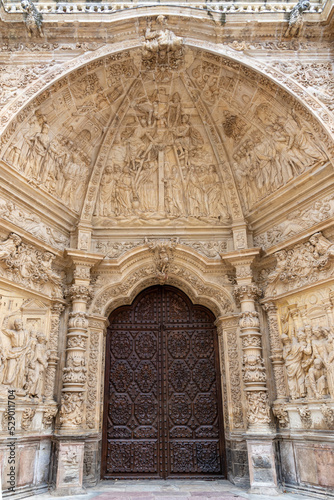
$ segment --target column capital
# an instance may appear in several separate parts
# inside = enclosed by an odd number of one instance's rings
[[[253,275],[252,271],[251,266],[256,257],[260,255],[261,249],[259,248],[252,248],[250,249],[245,249],[233,252],[226,254],[221,254],[221,257],[224,262],[228,263],[234,267],[236,271],[236,278],[238,284],[246,284],[251,282]]]
[[[236,315],[225,316],[221,316],[216,319],[215,324],[218,330],[218,334],[222,334],[219,331],[219,329],[235,328],[239,323],[239,314],[234,314]]]
[[[73,264],[77,266],[86,266],[91,268],[92,267],[103,260],[103,255],[96,253],[89,253],[85,251],[81,250],[73,249],[69,249],[65,250],[65,255],[70,258]]]
[[[262,306],[265,312],[269,315],[277,314],[277,311],[278,309],[275,303],[271,301],[267,301],[269,302],[264,302],[263,301]]]
[[[81,284],[71,284],[73,285],[69,286],[65,294],[67,296],[69,296],[72,301],[82,301],[87,302],[93,295],[92,287],[88,285],[88,286]]]
[[[257,298],[261,297],[262,293],[261,289],[253,283],[248,283],[250,284],[237,285],[234,290],[234,295],[237,300],[241,302],[244,300],[254,300]]]

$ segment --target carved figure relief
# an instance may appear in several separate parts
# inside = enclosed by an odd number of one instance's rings
[[[52,269],[52,263],[55,257],[52,253],[38,251],[33,246],[23,243],[20,237],[14,233],[11,233],[6,240],[0,243],[0,274],[13,281],[24,285],[30,288],[45,292],[54,297],[62,297],[62,284],[60,276]]]
[[[116,142],[103,173],[95,213],[100,223],[107,224],[106,217],[112,217],[114,221],[128,225],[135,220],[147,223],[162,222],[166,224],[175,220],[185,221],[195,224],[227,224],[230,219],[223,191],[223,186],[213,153],[205,144],[205,132],[200,130],[203,126],[192,103],[187,103],[187,113],[180,97],[185,95],[185,89],[181,79],[176,79],[174,89],[169,95],[166,86],[161,85],[147,94],[147,90],[143,88],[139,90],[127,115],[124,119]],[[152,42],[147,42],[149,47]]]
[[[144,66],[149,69],[152,69],[156,67],[166,67],[166,69],[175,69],[180,65],[183,55],[183,39],[175,35],[171,30],[167,29],[167,18],[160,14],[156,19],[157,28],[152,30],[152,20],[148,21],[142,44],[142,57]]]
[[[301,232],[306,229],[328,219],[334,215],[334,196],[330,195],[322,200],[315,201],[310,207],[303,210],[294,210],[287,214],[286,219],[282,223],[275,225],[267,231],[255,237],[254,242],[257,246],[261,246],[267,248],[280,242],[285,240],[290,237]]]
[[[62,249],[65,247],[69,246],[69,238],[62,233],[62,232],[47,225],[35,214],[23,210],[11,201],[7,201],[0,199],[0,216],[9,221],[41,240],[56,248]]]
[[[265,281],[266,285],[266,295],[279,294],[285,291],[297,288],[308,283],[313,283],[322,279],[332,276],[334,271],[333,265],[334,249],[334,244],[323,236],[320,231],[309,238],[308,242],[296,245],[291,250],[282,250],[274,254],[277,260],[276,268],[270,272]]]
[[[317,322],[313,325],[307,324],[303,327],[297,327],[297,320],[300,313],[297,309],[287,313],[281,317],[282,334],[281,338],[283,345],[283,356],[287,376],[290,398],[293,400],[304,398],[316,400],[328,398],[334,399],[334,362],[333,345],[334,333],[332,328],[322,325]],[[304,310],[303,322],[307,321],[308,319]]]
[[[9,317],[4,319],[1,331],[1,354],[0,393],[6,394],[8,389],[15,389],[17,397],[42,398],[45,378],[45,372],[48,366],[49,352],[47,346],[47,341],[44,333],[33,330],[29,332],[24,326],[22,320],[17,318],[13,322],[11,328],[8,327]]]

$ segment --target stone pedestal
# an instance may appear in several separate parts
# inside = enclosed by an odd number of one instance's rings
[[[277,473],[275,463],[275,443],[272,438],[268,436],[268,439],[264,438],[255,438],[249,437],[247,440],[248,460],[249,464],[250,480],[251,487],[249,492],[253,494],[277,495],[281,493],[278,488]]]
[[[69,439],[62,439],[54,442],[53,459],[52,469],[53,473],[53,489],[52,494],[56,496],[81,495],[87,493],[83,485],[83,474],[84,448],[85,444],[84,441]]]

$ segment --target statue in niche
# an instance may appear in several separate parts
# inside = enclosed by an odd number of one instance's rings
[[[310,398],[320,399],[328,395],[328,388],[327,384],[326,371],[323,362],[320,358],[314,358],[313,364],[310,368],[306,377],[307,396]]]
[[[283,358],[285,361],[286,371],[291,399],[297,399],[306,397],[319,399],[330,397],[334,400],[334,352],[333,347],[334,335],[330,328],[322,326],[305,326],[292,335],[292,339],[284,332],[281,338],[283,345]],[[288,315],[282,318],[283,331],[287,332],[289,328]]]
[[[16,319],[14,322],[13,329],[2,328],[2,333],[10,340],[10,346],[5,353],[5,365],[3,375],[2,384],[16,389],[17,396],[25,396],[26,392],[24,389],[26,381],[27,357],[31,351],[31,347],[34,343],[34,339],[30,337],[28,331],[24,329],[22,320]]]

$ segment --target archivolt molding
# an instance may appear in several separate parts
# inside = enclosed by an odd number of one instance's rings
[[[19,124],[23,122],[30,112],[48,97],[51,87],[75,71],[106,56],[116,54],[128,50],[141,48],[141,40],[137,38],[101,47],[94,51],[82,55],[66,63],[57,66],[30,85],[16,98],[5,106],[0,113],[0,132],[2,136],[1,144],[6,144]],[[315,117],[319,124],[329,136],[334,132],[334,122],[326,107],[315,97],[305,90],[303,86],[282,72],[243,54],[237,50],[233,50],[221,44],[218,49],[214,43],[186,38],[184,42],[186,46],[208,51],[244,67],[244,72],[248,69],[253,69],[273,83],[287,91],[292,99],[296,99],[305,112]],[[331,145],[332,151],[333,155],[333,146]]]
[[[299,140],[307,142],[307,135],[316,136],[316,141],[312,138],[313,155],[317,146],[315,142],[324,144],[318,160],[311,161],[312,152],[303,156],[305,150],[293,151],[295,157],[293,167],[289,164],[284,175],[279,173],[272,181],[273,189],[278,191],[282,187],[287,185],[286,191],[291,187],[290,181],[304,172],[307,158],[311,160],[309,166],[311,168],[329,161],[327,155],[333,156],[334,149],[332,139],[326,130],[334,131],[334,126],[328,114],[325,122],[323,116],[314,118],[323,107],[316,98],[312,97],[297,84],[276,69],[270,68],[230,49],[223,47],[218,50],[215,44],[188,38],[183,40],[183,45],[194,51],[198,50],[199,59],[203,56],[218,68],[222,68],[231,76],[237,75],[241,84],[245,80],[250,88],[260,86],[265,93],[264,102],[260,102],[259,95],[256,98],[249,117],[243,122],[238,113],[231,109],[232,113],[227,112],[227,119],[221,124],[223,131],[218,128],[217,116],[214,120],[210,112],[209,106],[204,99],[201,92],[202,88],[200,82],[201,78],[208,75],[200,75],[197,80],[183,71],[179,75],[179,88],[183,85],[192,100],[192,104],[203,126],[201,132],[197,131],[195,126],[189,122],[189,116],[183,110],[181,119],[188,117],[188,121],[178,125],[174,138],[180,142],[179,149],[174,151],[177,161],[166,158],[161,162],[165,165],[169,165],[164,174],[159,174],[159,179],[163,178],[164,186],[159,188],[165,195],[165,201],[159,205],[159,218],[162,212],[166,215],[164,223],[167,226],[171,220],[186,214],[185,218],[192,224],[197,224],[199,220],[203,219],[205,224],[214,224],[222,226],[229,226],[231,222],[243,222],[243,215],[240,205],[240,192],[242,192],[245,199],[243,203],[245,211],[251,211],[253,207],[257,208],[262,202],[264,196],[263,191],[268,192],[262,188],[267,179],[260,180],[261,187],[249,188],[253,184],[247,181],[248,177],[251,181],[253,174],[247,163],[250,157],[243,156],[242,149],[247,149],[247,136],[252,119],[262,122],[259,137],[263,136],[270,128],[272,136],[271,141],[285,141],[285,136],[289,133],[289,129],[285,130],[279,120],[278,113],[273,112],[271,117],[263,118],[270,106],[270,101],[275,98],[277,91],[277,85],[284,89],[280,91],[280,104],[283,104],[285,109],[284,114],[289,114],[290,109],[298,114],[299,119],[291,117],[291,124],[298,128],[298,124],[307,122],[312,125],[312,135],[308,129]],[[76,212],[84,224],[90,223],[93,218],[94,227],[107,223],[103,218],[113,215],[117,216],[119,207],[109,208],[110,213],[104,213],[104,203],[108,204],[108,200],[104,202],[100,199],[98,205],[97,203],[100,186],[103,179],[106,192],[113,177],[115,182],[119,183],[119,166],[110,153],[113,148],[114,141],[126,128],[130,129],[130,122],[123,125],[122,121],[125,116],[128,120],[134,114],[132,99],[139,99],[135,89],[148,90],[143,84],[135,71],[132,75],[127,75],[133,77],[132,83],[123,89],[123,96],[117,110],[113,110],[103,128],[102,140],[100,139],[97,157],[92,167],[90,155],[78,150],[69,152],[67,146],[58,141],[61,157],[68,155],[71,159],[67,161],[61,161],[68,166],[66,172],[61,172],[61,179],[57,184],[56,179],[52,176],[53,154],[57,155],[59,151],[50,151],[50,166],[46,167],[46,161],[41,159],[43,154],[33,153],[39,157],[34,168],[31,161],[25,166],[23,178],[35,187],[38,182],[45,192],[51,194],[65,206],[72,209],[74,218]],[[104,66],[104,58],[110,56],[108,63],[118,64],[118,57],[133,55],[137,57],[136,51],[140,45],[139,40],[129,40],[127,44],[121,43],[100,48],[93,53],[87,54],[61,67],[56,68],[30,87],[26,93],[27,97],[42,88],[37,86],[41,83],[44,90],[23,109],[24,101],[18,98],[12,106],[5,108],[0,116],[0,122],[4,124],[10,119],[12,114],[17,114],[4,133],[1,140],[6,161],[19,170],[22,166],[22,159],[26,156],[21,148],[21,140],[28,142],[36,139],[23,135],[27,127],[26,123],[16,138],[12,138],[19,123],[26,122],[28,116],[32,115],[32,111],[36,109],[35,118],[40,126],[42,139],[51,144],[48,134],[49,127],[45,118],[38,108],[44,101],[53,96],[58,96],[57,92],[67,86],[70,81],[74,81],[74,77],[79,78],[83,75],[96,77],[95,86],[99,85],[98,78],[90,72]],[[213,213],[207,206],[199,207],[186,207],[187,203],[180,207],[177,201],[177,184],[174,180],[180,177],[184,181],[178,170],[183,169],[186,173],[188,168],[186,153],[182,151],[181,138],[182,134],[179,129],[187,126],[197,136],[197,141],[204,143],[212,150],[210,154],[207,149],[205,153],[210,157],[208,163],[212,178],[216,177],[222,192],[220,198],[210,195],[212,200],[206,200],[206,205],[215,203],[214,211],[215,215],[210,218],[209,214]],[[152,205],[156,204],[155,198],[149,207],[144,206],[140,196],[131,200],[127,199],[124,193],[122,202],[125,207],[116,223],[124,224],[124,220],[135,214],[139,224],[147,223],[152,213]],[[140,156],[136,165],[132,166],[132,159],[123,169],[123,181],[126,189],[126,182],[130,182],[130,173],[126,176],[124,168],[134,167],[141,176],[140,181],[143,186],[146,173],[141,171],[145,156]],[[82,167],[82,180],[75,193],[70,187],[70,180],[73,172],[78,170],[79,166]],[[240,144],[240,151],[235,149],[231,159],[225,145],[232,136],[236,144]],[[209,191],[207,178],[195,170],[202,168],[199,164],[191,167],[198,178],[203,178],[203,186]],[[36,181],[33,169],[43,171],[44,178]],[[90,229],[84,235],[86,248],[88,248],[90,237]],[[113,159],[113,173],[108,172],[106,165]],[[151,139],[151,147],[157,147],[156,142],[159,138]],[[262,141],[257,138],[250,148],[254,148]],[[174,84],[174,93],[170,100],[174,106],[173,99],[178,89]],[[218,107],[224,102],[225,97],[214,104]],[[246,127],[246,132],[241,133],[238,127]],[[264,154],[270,156],[269,144]],[[185,163],[174,167],[173,164],[181,161]],[[193,140],[190,131],[186,140]],[[83,115],[78,112],[78,116],[86,116],[84,111],[80,111]],[[168,197],[174,200],[174,205],[168,201]],[[116,68],[110,67],[112,76]],[[147,163],[149,169],[157,168]],[[20,148],[16,145],[15,140],[19,140]],[[169,78],[174,78],[173,72],[168,70],[171,74]],[[191,184],[187,189],[195,190]],[[132,115],[127,111],[132,107]],[[98,148],[93,139],[93,147]],[[238,160],[240,164],[240,168],[237,172]],[[149,124],[142,128],[148,130]],[[76,69],[76,74],[69,75]],[[187,174],[191,179],[190,169]],[[236,167],[231,168],[234,161]],[[143,221],[139,218],[144,214]],[[95,151],[92,158],[97,156]],[[202,164],[206,163],[201,157]],[[86,85],[93,85],[92,81]],[[306,180],[304,175],[301,181]],[[122,69],[121,63],[121,72],[127,71]],[[209,87],[210,92],[215,92]],[[255,157],[258,152],[253,152]],[[10,148],[6,149],[10,142]],[[299,146],[305,149],[305,145]],[[328,150],[326,154],[323,149]],[[51,174],[47,177],[49,170]],[[263,103],[263,110],[260,109]],[[229,102],[227,97],[225,102]],[[223,194],[223,184],[225,188]],[[321,162],[319,159],[322,154]],[[253,82],[257,84],[252,86]],[[140,163],[141,167],[137,168]],[[260,151],[260,155],[264,152]]]
[[[214,282],[205,280],[196,273],[188,266],[176,259],[172,259],[164,283],[161,279],[161,274],[154,259],[152,264],[152,259],[147,250],[147,256],[149,259],[142,260],[134,266],[131,266],[131,271],[123,274],[122,278],[115,282],[108,283],[108,272],[99,275],[99,271],[97,269],[97,278],[95,286],[94,297],[89,309],[89,314],[97,315],[102,317],[106,317],[116,308],[122,305],[130,304],[139,293],[144,289],[150,286],[163,283],[175,286],[185,292],[194,303],[204,305],[210,309],[216,316],[224,316],[235,312],[236,306],[231,294],[226,288]],[[113,275],[109,275],[111,281]]]

